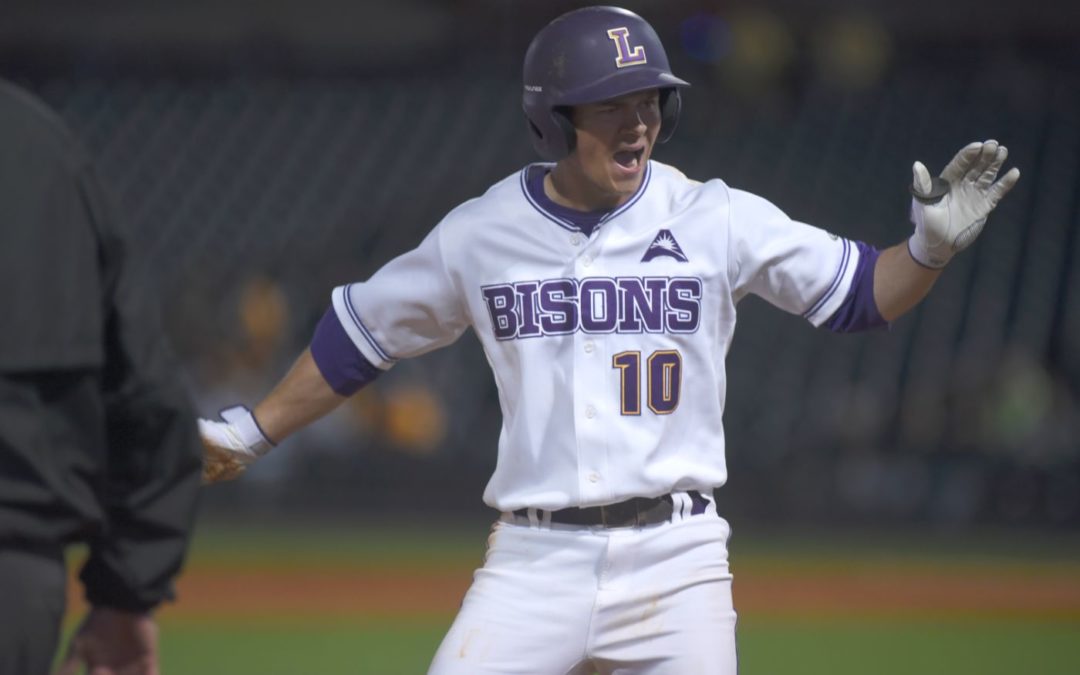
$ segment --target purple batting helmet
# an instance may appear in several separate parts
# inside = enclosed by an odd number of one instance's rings
[[[641,17],[629,11],[615,7],[597,6],[571,11],[553,20],[534,37],[525,55],[523,105],[535,149],[545,159],[555,161],[571,153],[576,145],[576,133],[566,110],[571,106],[602,101],[639,91],[656,88],[660,90],[662,122],[657,142],[664,143],[673,135],[682,105],[678,87],[689,87],[689,83],[672,74],[665,51],[655,30]]]

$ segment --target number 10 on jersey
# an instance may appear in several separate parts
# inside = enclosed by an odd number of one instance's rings
[[[647,405],[653,413],[663,415],[672,413],[678,406],[681,384],[681,372],[682,364],[680,352],[673,350],[659,350],[653,352],[646,360],[644,377],[646,385]],[[620,370],[621,415],[641,415],[641,386],[642,376],[641,351],[624,351],[613,356],[613,368]]]

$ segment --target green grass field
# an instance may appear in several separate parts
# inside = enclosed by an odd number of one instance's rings
[[[1080,623],[995,620],[948,621],[904,619],[830,619],[826,620],[752,618],[741,621],[738,634],[740,675],[1027,675],[1076,675],[1080,670]],[[230,622],[163,621],[162,661],[165,675],[189,675],[219,673],[234,675],[336,675],[340,674],[407,675],[423,674],[450,620],[442,621],[424,620],[305,622],[282,621],[263,625],[240,625]]]
[[[425,673],[430,659],[450,621],[449,616],[444,620],[421,619],[367,620],[358,618],[332,621],[291,621],[287,619],[270,622],[201,621],[197,623],[184,620],[162,622],[162,664],[165,675],[199,675],[215,673],[234,675],[324,675],[369,673],[373,675],[412,675]]]
[[[979,576],[1008,585],[1062,579],[1063,598],[1052,611],[935,611],[878,607],[866,613],[833,607],[822,613],[785,611],[786,597],[775,607],[752,603],[739,607],[739,571],[736,575],[740,675],[1080,675],[1080,600],[1080,556],[1076,538],[1027,537],[1022,541],[1013,535],[961,538],[893,535],[821,538],[784,535],[737,540],[732,562],[759,584],[805,575],[812,586],[815,579],[858,579],[910,569],[918,580],[940,573],[947,581]],[[294,612],[274,609],[275,587],[260,612],[247,612],[224,597],[219,606],[191,589],[212,571],[242,581],[255,570],[276,571],[283,583],[309,584],[332,574],[337,579],[361,578],[390,570],[414,579],[439,574],[465,584],[481,557],[487,524],[431,528],[356,525],[342,526],[213,526],[204,526],[195,540],[178,603],[160,612],[162,665],[164,675],[333,675],[337,674],[412,675],[423,673],[452,618],[456,595],[429,611],[387,613],[385,602],[381,611]]]

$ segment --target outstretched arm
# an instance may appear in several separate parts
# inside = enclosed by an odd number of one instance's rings
[[[882,318],[891,323],[914,307],[927,295],[941,273],[942,269],[931,269],[916,263],[909,252],[907,242],[903,242],[881,252],[875,265],[873,290],[875,303]]]
[[[329,413],[345,401],[346,397],[338,394],[330,386],[318,368],[309,348],[305,349],[285,376],[254,409],[254,416],[264,434],[271,443],[278,443],[293,433]]]
[[[453,342],[469,327],[470,317],[463,297],[449,272],[442,248],[441,223],[416,248],[387,263],[367,281],[336,287],[331,295],[331,306],[317,326],[310,345],[275,389],[252,412],[241,406],[221,412],[224,422],[199,421],[205,446],[204,483],[233,478],[276,443],[334,409],[347,398],[391,368],[398,358],[416,356]]]
[[[1021,173],[1014,167],[998,180],[997,175],[1008,155],[1007,149],[992,140],[970,144],[957,153],[938,178],[932,180],[926,167],[919,161],[913,165],[912,217],[916,230],[909,240],[883,251],[877,261],[874,273],[874,299],[882,318],[891,322],[908,311],[925,297],[945,266],[954,255],[972,244],[981,232],[989,214],[1016,183]]]
[[[252,410],[240,405],[221,412],[222,421],[198,420],[204,447],[203,481],[209,483],[236,478],[248,466],[293,433],[331,412],[358,389],[376,378],[380,371],[363,357],[345,333],[331,309],[319,324],[310,347],[301,354],[289,371],[267,396]]]

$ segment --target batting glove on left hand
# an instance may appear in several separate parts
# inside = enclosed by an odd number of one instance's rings
[[[909,240],[909,250],[914,260],[926,267],[937,269],[943,268],[955,254],[970,246],[981,233],[988,215],[1016,183],[1021,172],[1015,167],[994,182],[1008,154],[1007,148],[992,140],[970,144],[958,152],[945,168],[938,179],[932,180],[926,167],[920,161],[913,164],[912,215],[915,231]]]
[[[247,467],[274,447],[272,442],[264,435],[252,413],[246,406],[240,405],[223,410],[220,414],[223,422],[199,419],[198,424],[204,448],[202,481],[206,484],[233,479],[240,475]]]

